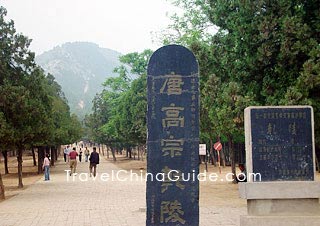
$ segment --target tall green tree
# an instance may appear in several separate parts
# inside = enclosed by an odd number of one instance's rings
[[[0,140],[8,140],[7,136],[11,137],[8,139],[12,139],[13,132],[9,127],[9,126],[6,121],[2,112],[0,112]],[[2,178],[1,171],[0,173],[0,200],[3,199],[5,199],[5,192],[3,183]],[[6,147],[5,143],[4,145],[3,143],[1,148],[0,146],[1,150],[2,149]],[[6,159],[5,160],[6,162]]]
[[[19,187],[23,187],[22,178],[22,154],[25,149],[36,145],[49,146],[61,141],[57,136],[56,132],[62,124],[54,114],[54,103],[59,102],[65,105],[61,90],[53,81],[52,77],[45,75],[42,69],[37,66],[34,61],[34,53],[29,50],[31,40],[16,31],[12,20],[8,21],[5,19],[7,11],[0,5],[0,36],[1,40],[0,45],[0,105],[1,123],[5,129],[1,129],[0,133],[0,148],[6,149],[10,147],[17,149]],[[71,115],[67,107],[64,112],[66,116],[64,121],[68,126],[69,132],[68,137],[72,140],[79,139],[81,132],[80,124],[76,117]]]
[[[89,116],[86,117],[86,123],[92,137],[95,141],[106,144],[112,148],[116,147],[121,148],[126,148],[131,154],[131,148],[137,146],[145,144],[146,138],[146,74],[147,62],[153,52],[150,50],[146,50],[141,53],[131,53],[120,57],[121,67],[115,68],[115,72],[120,75],[117,77],[107,79],[104,85],[104,89],[102,93],[96,96],[93,103],[93,113]],[[130,74],[138,75],[138,78],[132,81]]]
[[[175,15],[172,19],[172,27],[174,31],[164,34],[164,40],[185,44],[194,52],[199,61],[201,73],[201,134],[206,134],[205,125],[213,125],[214,130],[213,134],[222,134],[229,131],[237,138],[237,130],[230,129],[239,127],[239,121],[233,119],[235,115],[243,114],[242,109],[246,106],[253,105],[310,104],[315,110],[315,121],[316,143],[319,148],[320,140],[319,91],[319,33],[320,9],[318,0],[304,1],[271,1],[263,0],[255,1],[189,0],[175,0],[174,4],[180,6],[185,12],[180,16]],[[241,108],[232,110],[232,105],[236,102],[232,98],[231,86],[237,90],[237,94],[242,100]],[[202,25],[217,28],[217,33],[213,34],[206,29],[201,29]],[[216,122],[219,118],[224,128],[220,127]]]
[[[219,26],[218,42],[223,48],[225,53],[223,58],[228,62],[231,73],[230,77],[234,82],[245,84],[243,87],[245,93],[251,93],[256,101],[260,105],[299,104],[310,104],[315,108],[316,134],[316,142],[319,147],[319,114],[317,113],[319,108],[319,95],[317,91],[319,88],[319,51],[320,13],[319,2],[315,0],[307,1],[267,1],[263,0],[255,1],[225,1],[209,0],[210,8],[207,12],[211,22]]]
[[[139,76],[138,78],[131,82],[129,88],[121,97],[119,108],[118,112],[119,112],[120,127],[119,132],[127,141],[127,147],[130,148],[131,146],[144,145],[146,141],[146,112],[147,108],[146,93],[146,79],[147,63],[153,52],[148,49],[140,53],[130,53],[119,58],[121,62],[129,67],[131,73]]]
[[[31,110],[32,101],[29,90],[23,85],[28,81],[27,77],[32,73],[34,65],[33,59],[34,55],[28,49],[30,42],[30,40],[24,36],[16,33],[13,21],[6,21],[5,17],[7,13],[6,9],[0,6],[0,35],[1,39],[0,48],[0,82],[1,110],[7,123],[11,127],[14,134],[11,140],[7,140],[1,143],[11,143],[18,148],[18,165],[19,187],[22,187],[22,144],[27,139],[33,136],[28,132],[32,132],[30,127],[27,122],[30,121],[30,115],[25,117],[20,117],[27,112],[24,110]],[[20,119],[24,120],[21,123]]]

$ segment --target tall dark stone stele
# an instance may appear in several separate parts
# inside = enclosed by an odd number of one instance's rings
[[[153,182],[150,175],[148,175],[147,188],[147,215],[146,226],[163,225],[187,225],[194,226],[199,225],[199,184],[197,177],[199,172],[198,163],[199,135],[199,83],[198,64],[193,53],[183,46],[175,45],[169,45],[158,49],[152,56],[149,62],[147,71],[148,101],[148,108],[147,119],[148,133],[147,148],[148,162],[147,169],[148,173],[153,175]],[[181,180],[182,172],[185,174],[184,179],[188,179],[188,172],[191,180],[186,181]],[[178,181],[170,181],[169,178],[176,179],[180,177]],[[156,178],[157,173],[159,181]],[[160,175],[163,173],[164,177]]]

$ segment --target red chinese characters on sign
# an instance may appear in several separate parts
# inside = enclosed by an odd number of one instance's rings
[[[214,149],[217,151],[221,151],[222,149],[222,145],[220,141],[216,142],[214,145]]]

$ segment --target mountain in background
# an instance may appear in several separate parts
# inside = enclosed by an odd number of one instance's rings
[[[52,74],[61,86],[70,106],[71,112],[76,113],[82,120],[86,114],[91,112],[92,105],[92,101],[96,93],[100,93],[102,89],[102,83],[109,77],[118,75],[113,72],[115,67],[120,66],[119,57],[122,54],[111,49],[101,48],[96,44],[87,42],[75,42],[64,44],[42,54],[36,57],[36,62],[48,73]]]

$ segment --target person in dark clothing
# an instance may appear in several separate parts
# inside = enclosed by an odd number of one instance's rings
[[[240,163],[239,166],[239,168],[241,172],[238,176],[237,174],[236,181],[237,183],[242,182],[247,182],[247,177],[246,179],[247,174],[246,169],[244,164]]]
[[[90,170],[90,178],[92,174],[92,169],[93,171],[93,175],[95,178],[96,174],[96,167],[98,163],[99,165],[99,155],[96,151],[96,147],[93,147],[93,151],[90,156],[89,158],[90,164],[89,168]]]
[[[80,147],[79,156],[79,162],[83,161],[82,160],[82,151]]]

